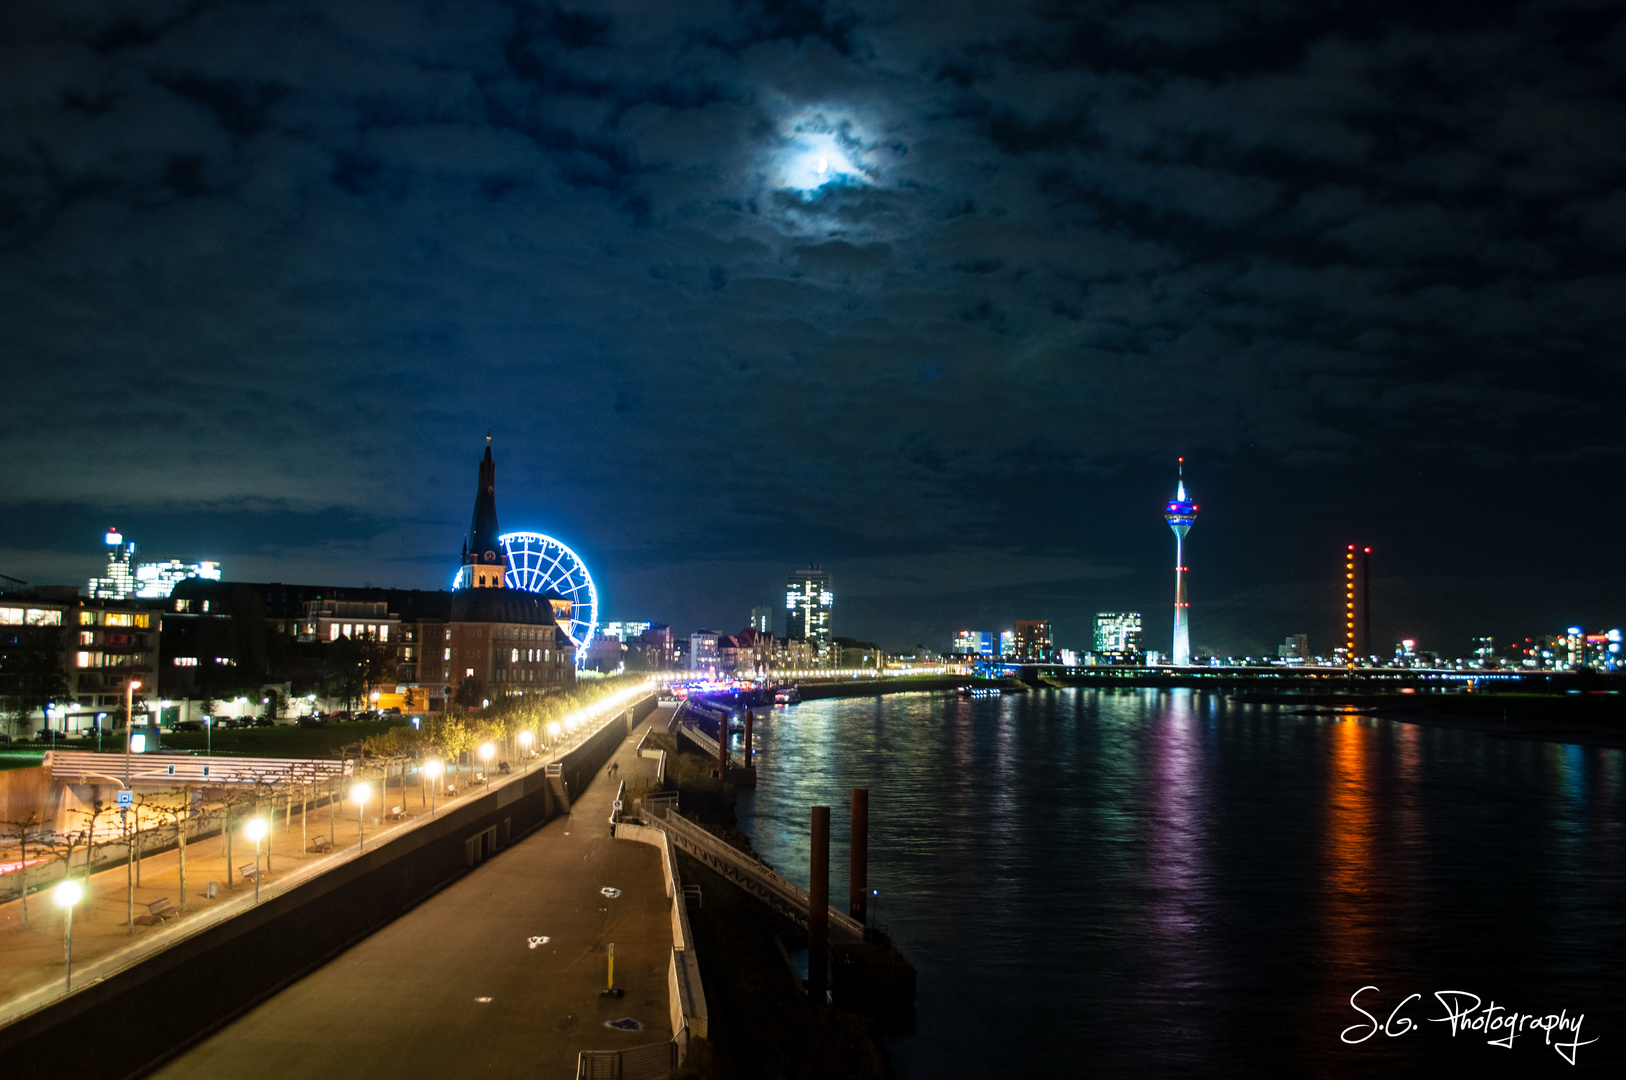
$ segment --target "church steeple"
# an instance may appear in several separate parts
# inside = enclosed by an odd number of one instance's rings
[[[459,577],[459,588],[502,588],[507,567],[506,554],[499,540],[499,529],[495,501],[495,467],[491,449],[491,438],[488,434],[485,452],[479,468],[479,479],[470,530],[463,547],[462,562],[463,569]]]

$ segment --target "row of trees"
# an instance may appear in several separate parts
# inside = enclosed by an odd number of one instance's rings
[[[346,755],[378,767],[381,762],[388,767],[438,757],[451,765],[462,761],[487,742],[499,747],[504,756],[518,756],[520,732],[530,732],[538,748],[552,740],[548,728],[612,694],[643,682],[642,675],[625,675],[576,685],[575,689],[540,697],[521,697],[500,699],[477,714],[450,712],[425,718],[419,730],[408,726],[393,727],[346,750]],[[567,733],[561,728],[559,738]]]
[[[294,801],[301,802],[301,851],[308,845],[307,820],[312,803],[326,800],[331,810],[342,798],[340,778],[289,779],[283,774],[266,772],[241,785],[211,788],[196,786],[134,793],[133,806],[126,812],[97,798],[87,808],[69,811],[73,821],[68,829],[57,829],[36,810],[14,813],[0,824],[7,855],[15,855],[23,865],[62,863],[64,876],[80,876],[88,889],[90,874],[107,868],[106,849],[124,845],[127,874],[127,924],[134,933],[134,888],[140,885],[143,853],[177,847],[179,858],[178,908],[187,908],[187,846],[189,838],[219,829],[227,889],[235,888],[233,845],[235,831],[250,817],[267,815],[274,821],[280,809],[285,832],[290,828]],[[30,925],[29,889],[21,889],[21,915],[25,926]],[[17,880],[27,881],[22,870]],[[267,843],[267,863],[272,845]]]

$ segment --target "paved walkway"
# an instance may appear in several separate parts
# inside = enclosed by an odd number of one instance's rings
[[[254,862],[254,845],[242,838],[240,822],[232,839],[233,889],[227,889],[225,843],[221,835],[189,842],[186,854],[186,913],[161,925],[136,925],[132,936],[127,920],[127,871],[122,861],[92,873],[85,900],[76,909],[73,930],[74,978],[76,988],[105,967],[162,946],[162,939],[192,930],[198,920],[222,917],[253,898],[253,884],[240,878],[237,868]],[[47,888],[28,897],[28,925],[24,925],[21,898],[0,905],[0,1023],[16,1012],[60,993],[63,979],[63,917]],[[297,801],[290,826],[280,808],[273,816],[267,854],[261,854],[265,889],[281,888],[297,878],[321,872],[327,864],[356,855],[358,825],[355,805],[313,807],[303,833]],[[148,915],[148,903],[166,898],[179,905],[179,852],[173,850],[141,859],[141,883],[133,890],[136,920]],[[380,803],[375,796],[365,833],[368,847],[385,840],[412,822],[372,824]],[[408,813],[428,817],[428,807],[420,808],[419,785],[410,782],[403,801],[400,787],[389,788],[389,806],[404,805]],[[327,855],[310,855],[301,849],[318,835],[334,839],[337,847]],[[208,900],[205,889],[210,880],[220,883],[217,898]],[[437,808],[455,803],[440,797]]]
[[[169,1080],[215,1079],[252,1080],[355,1072],[418,1076],[573,1077],[579,1050],[627,1047],[671,1039],[667,982],[671,943],[670,909],[656,847],[611,839],[608,818],[617,783],[652,776],[655,763],[634,754],[647,723],[636,730],[612,757],[620,772],[612,779],[602,771],[578,797],[570,815],[553,821],[176,1059],[154,1075]],[[615,943],[615,983],[626,991],[623,1000],[601,998],[609,943]],[[641,1022],[644,1030],[626,1033],[602,1025],[625,1016]],[[658,710],[651,720],[663,724],[670,711]],[[622,890],[616,899],[602,895],[604,887]]]

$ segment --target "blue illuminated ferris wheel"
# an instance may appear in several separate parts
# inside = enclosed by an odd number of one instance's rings
[[[588,645],[596,629],[598,604],[595,585],[585,565],[572,549],[558,540],[539,533],[515,532],[498,537],[507,554],[508,564],[505,580],[506,587],[538,593],[554,593],[572,603],[572,616],[566,630],[575,646],[578,666],[585,662]]]

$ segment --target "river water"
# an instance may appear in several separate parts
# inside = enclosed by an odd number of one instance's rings
[[[812,702],[775,710],[757,725],[759,788],[739,795],[740,825],[770,864],[805,884],[810,805],[832,806],[831,901],[846,904],[850,787],[870,789],[870,884],[880,890],[877,915],[919,971],[914,1028],[887,1039],[896,1070],[907,1080],[1094,1073],[1105,1076],[1358,1076],[1619,1071],[1626,1062],[1626,766],[1622,752],[1241,702],[1194,691],[1066,689],[973,700],[931,693]],[[1468,1030],[1493,1004],[1520,1014],[1583,1016],[1574,1069],[1555,1045],[1575,1040],[1574,1031],[1535,1032],[1525,1020],[1509,1049],[1487,1045],[1506,1032]]]

